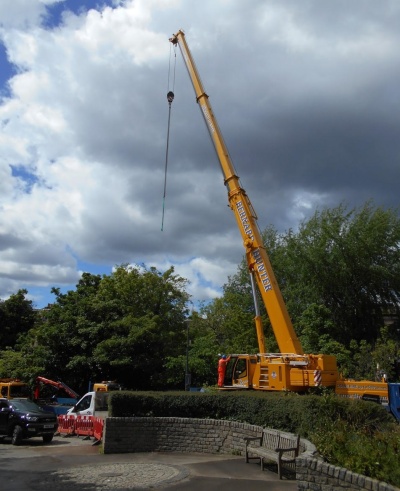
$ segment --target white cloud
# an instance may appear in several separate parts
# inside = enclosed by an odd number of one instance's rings
[[[184,278],[188,279],[189,283],[187,290],[192,297],[194,304],[200,301],[207,301],[220,296],[222,291],[222,287],[226,282],[228,277],[236,273],[237,269],[237,264],[231,263],[224,261],[217,263],[209,259],[202,257],[196,257],[181,263],[174,261],[164,261],[160,263],[153,263],[151,264],[159,270],[164,271],[173,266],[177,274]]]
[[[61,0],[49,0],[45,1],[29,0],[3,0],[0,3],[0,27],[3,26],[8,29],[13,28],[25,28],[28,26],[38,24],[45,12],[45,6],[59,1]]]
[[[397,88],[400,9],[394,1],[385,2],[386,10],[372,0],[326,4],[313,0],[301,5],[295,0],[254,1],[250,6],[238,0],[191,2],[172,0],[138,0],[115,3],[113,7],[65,14],[56,29],[43,24],[46,2],[11,0],[0,3],[1,36],[16,70],[10,82],[10,94],[0,101],[0,252],[0,298],[22,287],[73,285],[79,278],[82,262],[95,270],[126,262],[151,264],[163,269],[173,263],[177,272],[191,281],[190,292],[195,299],[214,299],[245,253],[232,212],[229,208],[221,174],[179,52],[176,61],[175,99],[172,114],[164,232],[160,232],[168,109],[166,98],[170,47],[169,36],[183,27],[235,164],[259,217],[260,229],[271,223],[280,229],[295,227],[318,206],[337,204],[340,198],[355,204],[372,197],[380,204],[397,204],[398,152],[397,128],[399,123]],[[377,161],[383,172],[377,177]]]

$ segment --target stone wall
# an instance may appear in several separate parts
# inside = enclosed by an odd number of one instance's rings
[[[334,466],[312,457],[302,456],[296,459],[296,478],[299,490],[326,491],[343,491],[348,490],[367,491],[400,491],[399,488],[387,484],[350,471],[344,468]]]
[[[244,455],[244,438],[259,436],[262,432],[263,427],[230,421],[206,419],[176,418],[128,417],[124,418],[106,418],[103,436],[104,453],[166,452],[190,452],[217,453],[235,455]],[[330,465],[318,459],[315,446],[307,440],[301,438],[300,449],[300,455],[296,460],[296,478],[299,490],[326,491],[343,491],[347,490],[368,491],[400,491],[399,489],[382,482],[377,481],[341,468]]]
[[[261,427],[231,421],[204,419],[177,418],[169,417],[165,418],[128,417],[124,418],[106,418],[103,436],[104,453],[156,452],[166,452],[170,451],[181,452],[195,452],[233,454],[239,455],[243,454],[244,436],[259,436],[262,431]]]

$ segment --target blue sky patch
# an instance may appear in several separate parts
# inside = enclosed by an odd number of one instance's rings
[[[10,91],[7,82],[16,73],[14,65],[10,63],[8,59],[7,54],[6,48],[3,43],[0,42],[0,68],[1,66],[0,73],[0,97],[10,97]]]
[[[44,27],[53,28],[61,25],[62,23],[63,13],[67,11],[74,13],[75,15],[79,15],[92,9],[101,10],[105,6],[112,6],[112,0],[64,0],[66,1],[57,2],[50,5],[46,6],[47,14],[43,21]]]
[[[23,183],[23,188],[26,193],[30,195],[33,185],[39,182],[39,180],[35,174],[27,171],[25,167],[21,166],[10,165],[12,172],[12,176],[19,179],[19,181]]]

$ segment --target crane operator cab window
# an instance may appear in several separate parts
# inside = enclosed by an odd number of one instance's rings
[[[230,361],[227,366],[225,377],[224,385],[225,387],[232,386],[237,386],[248,387],[248,375],[247,360],[244,358],[240,358],[232,354]]]
[[[233,377],[235,381],[238,381],[238,379],[247,378],[247,360],[242,358],[238,359],[234,369],[234,377]]]

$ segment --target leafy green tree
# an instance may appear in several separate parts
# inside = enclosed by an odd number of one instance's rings
[[[172,356],[168,357],[166,365],[168,374],[168,382],[173,385],[181,388],[185,387],[185,383],[186,363],[188,363],[188,372],[191,376],[191,386],[196,387],[211,386],[216,384],[216,378],[218,357],[217,342],[215,332],[207,327],[207,320],[194,311],[186,321],[187,335],[187,354],[182,352],[177,356]]]
[[[147,270],[143,268],[120,267],[110,277],[104,278],[97,298],[101,306],[108,306],[103,313],[104,320],[101,325],[102,340],[98,344],[93,353],[95,363],[103,368],[103,373],[114,374],[118,380],[124,380],[125,384],[134,388],[162,388],[167,386],[168,375],[165,369],[166,358],[181,353],[185,353],[187,304],[189,297],[185,290],[187,281],[175,274],[173,267],[161,274],[154,267]],[[114,314],[123,312],[119,317]]]
[[[189,297],[185,290],[186,280],[175,274],[172,268],[162,274],[154,268],[120,265],[109,277],[84,273],[75,290],[63,294],[57,289],[52,289],[57,298],[39,324],[21,346],[21,352],[30,353],[33,367],[42,367],[46,376],[62,380],[81,392],[87,389],[89,381],[116,380],[128,388],[153,389],[166,387],[168,377],[165,367],[167,357],[185,351],[185,321]]]
[[[24,376],[25,374],[24,367],[25,369],[25,359],[22,353],[18,351],[11,349],[7,349],[0,352],[0,377],[9,378],[19,378],[25,380]]]
[[[378,373],[378,379],[381,374],[386,374],[389,381],[400,381],[400,330],[397,324],[389,326],[384,326],[381,330],[380,336],[375,344],[374,348],[370,354],[370,358],[372,358],[374,368]]]
[[[77,334],[77,318],[85,316],[84,304],[93,292],[102,277],[84,273],[75,290],[62,295],[59,289],[53,287],[52,291],[56,297],[56,302],[42,311],[37,312],[35,325],[20,338],[15,346],[16,354],[11,357],[11,353],[3,352],[0,361],[0,366],[6,362],[9,372],[18,373],[18,377],[28,382],[33,382],[37,375],[42,375],[55,380],[62,380],[75,387],[78,391],[88,389],[82,385],[83,374],[88,375],[86,368],[81,372],[71,373],[68,368],[68,364],[76,352],[75,347],[78,343]],[[82,346],[86,346],[86,341],[81,338]]]
[[[29,292],[25,289],[20,289],[17,293],[12,295],[6,300],[0,302],[0,349],[10,348],[14,347],[20,335],[25,333],[34,326],[35,318],[35,313],[32,302],[25,297]]]
[[[83,274],[75,290],[62,294],[56,287],[52,290],[56,297],[55,303],[40,316],[35,316],[24,290],[0,305],[0,325],[5,328],[0,332],[0,372],[5,375],[20,374],[26,379],[42,373],[51,378],[59,378],[78,390],[86,390],[88,381],[116,379],[128,388],[143,389],[183,388],[187,360],[192,378],[192,385],[215,384],[218,353],[254,353],[258,351],[254,318],[254,309],[247,265],[244,258],[236,272],[223,287],[223,296],[202,307],[190,317],[190,343],[186,358],[186,343],[189,297],[185,290],[187,281],[175,274],[173,268],[163,273],[153,268],[121,265],[109,276]],[[336,355],[343,376],[374,379],[378,365],[394,380],[400,378],[400,332],[399,328],[400,290],[400,221],[396,210],[376,207],[369,201],[359,209],[349,209],[344,205],[316,212],[310,219],[301,223],[298,230],[280,234],[271,226],[263,232],[264,242],[296,331],[306,352]],[[278,352],[276,341],[263,303],[259,298],[268,352]],[[398,321],[385,326],[385,320],[389,316]]]
[[[371,201],[359,208],[349,209],[342,204],[335,208],[316,211],[311,218],[301,223],[297,232],[291,230],[281,235],[271,226],[263,232],[264,243],[296,331],[306,352],[335,354],[344,375],[361,377],[375,376],[377,360],[370,356],[377,342],[376,356],[384,358],[384,349],[377,350],[387,342],[380,336],[385,317],[389,312],[399,319],[400,308],[400,221],[397,210],[375,207]],[[251,331],[255,331],[250,319],[253,306],[246,262],[244,258],[236,274],[228,280],[228,284],[224,286],[223,297],[214,301],[207,308],[210,322],[217,322],[220,335],[218,339],[229,340],[236,351],[240,342],[244,348],[246,344],[238,334],[241,328],[246,340],[252,339]],[[262,308],[268,351],[274,345],[271,329],[264,309]],[[389,360],[380,363],[393,372],[394,354],[391,347],[391,365]],[[395,329],[390,327],[392,338]],[[244,322],[243,315],[247,316]]]
[[[351,340],[372,342],[377,339],[381,327],[384,323],[384,315],[389,309],[399,315],[400,279],[400,222],[397,212],[391,209],[385,210],[368,202],[359,210],[355,209],[348,211],[344,205],[321,212],[317,211],[311,219],[301,225],[298,233],[290,235],[287,246],[288,254],[298,265],[298,269],[290,271],[296,274],[288,281],[313,285],[312,289],[309,293],[314,303],[325,306],[330,311],[330,334],[333,339],[345,345]],[[305,297],[305,305],[310,304]]]
[[[335,354],[344,373],[357,378],[375,378],[376,362],[371,356],[371,351],[380,337],[385,315],[390,312],[399,317],[400,275],[400,221],[396,210],[375,207],[368,201],[362,208],[349,210],[343,205],[321,212],[317,211],[311,219],[301,225],[297,234],[289,234],[287,244],[287,254],[293,263],[297,262],[298,268],[289,270],[294,275],[286,280],[289,284],[308,285],[303,291],[307,296],[300,295],[304,309],[293,318],[304,346],[310,345],[322,352]],[[325,343],[329,339],[333,342],[338,346],[332,351]],[[294,289],[285,290],[285,295],[290,295]],[[313,306],[310,320],[310,302]],[[293,305],[292,298],[289,305]]]

